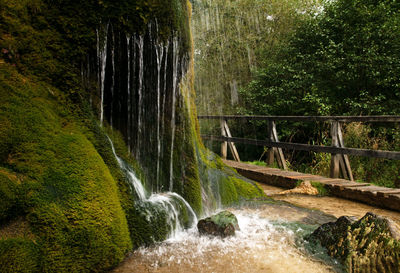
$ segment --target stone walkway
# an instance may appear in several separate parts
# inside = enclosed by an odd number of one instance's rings
[[[393,210],[400,211],[400,189],[395,189],[377,186],[366,183],[362,183],[341,179],[326,178],[321,176],[277,169],[273,168],[259,166],[228,160],[224,160],[225,164],[237,170],[238,173],[246,177],[255,181],[289,189],[294,188],[299,181],[304,181],[317,182],[325,185],[331,194],[343,198],[362,202],[371,205]]]

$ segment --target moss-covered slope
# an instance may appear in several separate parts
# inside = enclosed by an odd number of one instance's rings
[[[0,114],[1,120],[0,135],[5,136],[0,139],[1,152],[2,180],[1,195],[6,196],[4,205],[7,209],[1,216],[2,222],[9,221],[20,215],[25,217],[34,236],[31,240],[26,238],[10,239],[5,236],[0,242],[0,253],[10,256],[9,246],[15,244],[17,250],[22,248],[30,253],[40,253],[39,263],[31,268],[24,268],[29,271],[36,268],[46,272],[65,271],[97,271],[116,265],[131,247],[126,219],[120,203],[117,186],[107,166],[78,123],[74,121],[74,114],[62,105],[63,97],[56,88],[41,83],[37,83],[21,75],[10,65],[3,63],[0,67]],[[6,259],[2,256],[2,272],[19,271],[8,263],[14,259]],[[21,251],[14,250],[16,255],[29,255]]]

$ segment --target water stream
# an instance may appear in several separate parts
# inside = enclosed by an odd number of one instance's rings
[[[197,221],[196,215],[188,203],[178,194],[171,192],[149,194],[128,164],[117,155],[111,140],[109,139],[113,153],[118,162],[121,169],[126,175],[132,192],[137,198],[138,203],[154,206],[166,213],[167,221],[171,231],[167,240],[149,247],[142,247],[135,251],[123,264],[112,272],[241,272],[340,272],[340,268],[336,261],[328,258],[322,250],[314,251],[313,256],[307,252],[307,242],[302,239],[304,235],[310,233],[319,225],[335,218],[320,212],[301,208],[282,203],[264,204],[230,210],[237,216],[240,228],[234,236],[222,239],[217,237],[202,236],[198,233],[196,225]],[[179,208],[183,203],[190,215],[190,228],[185,229],[181,220],[182,216]],[[145,212],[151,218],[151,210]]]
[[[120,266],[112,272],[123,272],[250,272],[272,272],[276,273],[283,272],[340,272],[341,270],[334,260],[326,257],[322,250],[316,255],[311,255],[306,251],[307,243],[301,239],[303,235],[310,232],[317,223],[326,221],[330,218],[322,214],[318,214],[285,205],[267,205],[256,208],[246,208],[230,210],[237,216],[240,228],[234,236],[223,239],[215,237],[200,236],[196,228],[192,228],[178,233],[174,236],[163,242],[150,247],[144,247],[137,250]]]
[[[148,194],[142,183],[129,165],[117,155],[113,144],[110,138],[108,138],[112,148],[112,151],[121,169],[125,174],[130,186],[131,191],[137,198],[137,202],[148,204],[151,206],[155,207],[164,212],[167,218],[166,221],[169,227],[170,232],[169,237],[173,237],[184,230],[185,223],[184,225],[182,218],[182,211],[180,207],[183,203],[188,214],[189,220],[189,226],[192,227],[197,224],[197,216],[187,201],[178,194],[173,192],[156,193]],[[147,211],[143,212],[150,218],[152,215],[152,211],[147,209],[145,205],[141,207]]]
[[[103,124],[104,116],[104,100],[105,78],[106,71],[107,55],[107,42],[109,23],[107,23],[102,31],[97,30],[97,53],[99,65],[99,70],[100,68],[99,75],[100,97],[101,102],[100,103],[100,121],[101,125]]]

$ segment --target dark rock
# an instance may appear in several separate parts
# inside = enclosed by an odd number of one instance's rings
[[[343,216],[338,218],[336,222],[329,222],[322,225],[318,228],[310,235],[309,240],[315,240],[319,241],[321,245],[326,246],[335,244],[340,238],[346,236],[348,229],[357,219],[356,217],[347,216]]]
[[[398,226],[389,219],[378,216],[372,213],[368,213],[357,222],[353,217],[342,216],[335,222],[328,223],[323,225],[313,232],[307,239],[311,241],[316,242],[327,248],[329,255],[338,259],[344,264],[348,272],[371,272],[375,273],[396,272],[400,272],[400,234]]]
[[[235,234],[235,230],[239,230],[238,222],[235,215],[228,211],[222,211],[222,212],[207,218],[200,220],[197,225],[200,234],[203,234],[224,237],[231,236]]]

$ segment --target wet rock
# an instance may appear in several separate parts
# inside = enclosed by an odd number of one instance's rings
[[[238,220],[235,215],[228,211],[222,211],[222,212],[207,218],[200,220],[197,225],[200,234],[210,235],[224,237],[231,236],[235,234],[235,230],[239,230]]]
[[[357,221],[352,217],[341,216],[336,222],[326,223],[313,232],[307,239],[311,241],[316,242],[327,248],[329,255],[338,259],[344,264],[348,272],[369,272],[373,273],[400,272],[400,231],[398,226],[391,220],[368,212],[364,217]]]

